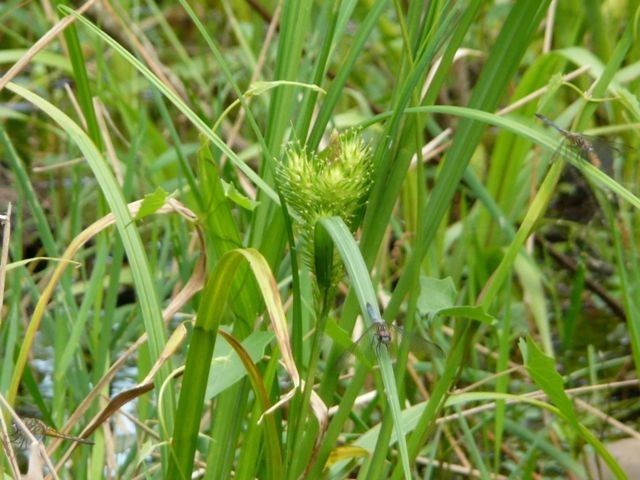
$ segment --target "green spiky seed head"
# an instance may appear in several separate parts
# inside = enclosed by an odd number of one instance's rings
[[[315,264],[314,229],[317,221],[323,217],[340,216],[351,231],[355,232],[362,208],[366,202],[370,190],[372,173],[371,149],[362,139],[360,130],[352,129],[341,134],[333,133],[328,147],[318,154],[311,153],[297,142],[291,142],[285,148],[285,161],[277,166],[276,173],[276,180],[289,208],[295,215],[298,229],[305,244],[305,261],[315,273]],[[342,275],[339,261],[334,261],[333,283],[337,283]]]

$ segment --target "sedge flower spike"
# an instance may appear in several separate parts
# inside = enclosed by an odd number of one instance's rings
[[[317,221],[324,217],[340,216],[354,234],[370,190],[373,169],[370,148],[362,139],[360,130],[350,130],[340,134],[334,131],[328,147],[318,154],[309,152],[297,142],[291,142],[285,148],[285,160],[276,167],[276,180],[290,210],[294,212],[297,219],[297,228],[305,244],[305,261],[314,271],[314,230]],[[341,269],[334,269],[334,279],[337,283],[341,274]],[[334,266],[340,262],[333,262]]]

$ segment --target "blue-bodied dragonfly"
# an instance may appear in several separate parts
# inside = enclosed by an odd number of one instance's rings
[[[381,348],[388,348],[397,347],[403,337],[408,339],[410,343],[410,350],[421,355],[442,355],[442,349],[436,344],[420,337],[404,331],[401,327],[391,324],[387,324],[377,313],[371,304],[367,303],[366,308],[371,323],[355,342],[347,353],[354,354],[357,352],[363,355],[366,360],[371,363],[375,352]]]

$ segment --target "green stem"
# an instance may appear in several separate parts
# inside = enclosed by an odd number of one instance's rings
[[[315,379],[320,353],[328,316],[331,308],[331,300],[334,296],[335,288],[331,287],[322,291],[321,296],[321,304],[319,310],[320,314],[317,321],[315,334],[313,336],[313,341],[307,374],[302,396],[296,418],[296,425],[293,430],[294,436],[292,439],[293,453],[290,460],[294,461],[293,466],[289,472],[289,478],[297,478],[301,463],[305,452],[310,450],[309,442],[315,443],[316,439],[316,435],[304,435],[307,428],[309,408],[311,395]]]

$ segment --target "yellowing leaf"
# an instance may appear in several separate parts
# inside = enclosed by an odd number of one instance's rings
[[[330,467],[336,463],[342,461],[349,460],[355,458],[360,458],[369,456],[369,451],[361,447],[356,446],[352,445],[347,445],[339,447],[332,450],[330,453],[325,466]]]

